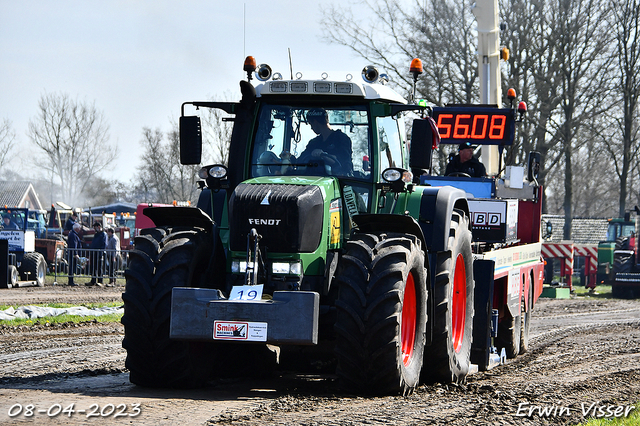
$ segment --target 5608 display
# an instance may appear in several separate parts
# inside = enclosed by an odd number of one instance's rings
[[[491,107],[458,106],[445,108],[433,107],[433,118],[436,122],[441,136],[441,144],[460,144],[468,141],[479,144],[512,145],[515,134],[514,118],[515,112],[508,108],[502,109]]]

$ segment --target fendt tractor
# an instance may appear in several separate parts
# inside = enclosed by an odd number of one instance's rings
[[[345,389],[374,394],[408,394],[422,381],[462,382],[473,369],[486,370],[527,350],[531,310],[542,290],[540,243],[541,188],[534,179],[539,157],[531,156],[528,180],[514,167],[509,180],[498,177],[430,176],[433,150],[439,142],[506,145],[513,144],[517,112],[512,108],[464,106],[427,108],[408,102],[385,84],[387,78],[370,65],[363,70],[364,82],[296,79],[286,80],[249,56],[244,67],[248,79],[240,82],[242,98],[239,102],[185,102],[180,120],[181,163],[200,164],[202,145],[200,117],[184,113],[187,108],[218,108],[234,116],[228,165],[203,166],[200,173],[202,191],[197,207],[150,207],[143,211],[156,225],[136,238],[123,296],[126,360],[131,382],[144,386],[193,386],[231,371],[259,373],[278,361],[285,370],[317,356],[321,365],[334,371]],[[405,138],[405,115],[416,113],[410,145]],[[319,139],[328,127],[334,140],[323,146]],[[423,65],[416,59],[411,65],[415,83]],[[253,73],[260,82],[256,87],[251,82]]]

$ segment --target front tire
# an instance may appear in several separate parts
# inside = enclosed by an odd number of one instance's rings
[[[21,265],[20,270],[23,280],[34,280],[39,287],[43,287],[45,283],[47,265],[45,259],[41,253],[35,252],[28,252],[30,253],[25,253]]]
[[[472,328],[474,312],[474,299],[473,262],[471,248],[471,232],[469,228],[469,218],[461,211],[457,210],[453,213],[450,225],[448,244],[448,251],[438,253],[437,260],[434,301],[435,305],[434,314],[430,321],[433,332],[433,343],[426,348],[423,375],[424,381],[436,381],[446,383],[459,383],[464,381],[470,369],[470,354],[472,339]]]
[[[199,228],[171,232],[159,227],[146,234],[136,237],[135,249],[130,251],[130,265],[125,272],[126,288],[123,294],[124,310],[122,322],[125,327],[123,346],[127,351],[125,366],[130,370],[130,381],[135,384],[148,387],[191,387],[200,386],[209,379],[213,364],[209,358],[214,354],[215,344],[210,342],[193,342],[170,340],[169,333],[172,289],[177,286],[202,287],[212,280],[207,270],[212,253],[212,235]]]
[[[396,234],[359,234],[347,242],[347,250],[341,261],[336,279],[338,285],[337,316],[335,327],[336,337],[337,374],[345,388],[361,392],[379,394],[410,394],[419,383],[422,366],[426,331],[427,274],[425,259],[419,240],[412,235]]]
[[[8,265],[7,276],[7,280],[5,285],[1,286],[1,288],[5,288],[9,289],[18,286],[19,278],[19,276],[17,268],[13,265]]]

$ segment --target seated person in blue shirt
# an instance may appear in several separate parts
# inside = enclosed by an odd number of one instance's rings
[[[310,109],[307,115],[307,121],[313,130],[318,136],[310,140],[305,149],[301,154],[299,158],[304,161],[315,159],[321,160],[331,168],[331,174],[340,175],[347,175],[353,171],[352,154],[352,143],[350,138],[340,130],[332,130],[329,124],[327,111],[321,108]]]
[[[17,230],[19,229],[16,223],[11,220],[11,216],[8,214],[4,214],[3,217],[2,229],[7,230]]]

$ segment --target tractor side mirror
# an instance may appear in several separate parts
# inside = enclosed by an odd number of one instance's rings
[[[202,135],[200,117],[196,116],[181,116],[179,121],[180,131],[180,162],[184,165],[195,165],[200,164],[202,152]]]
[[[410,150],[410,168],[413,170],[425,171],[431,169],[432,165],[432,153],[434,141],[434,134],[431,123],[429,119],[414,119],[413,123]],[[418,176],[422,173],[414,173],[414,176]]]
[[[533,151],[529,153],[528,160],[528,181],[531,182],[537,181],[539,175],[541,160],[541,153]]]

